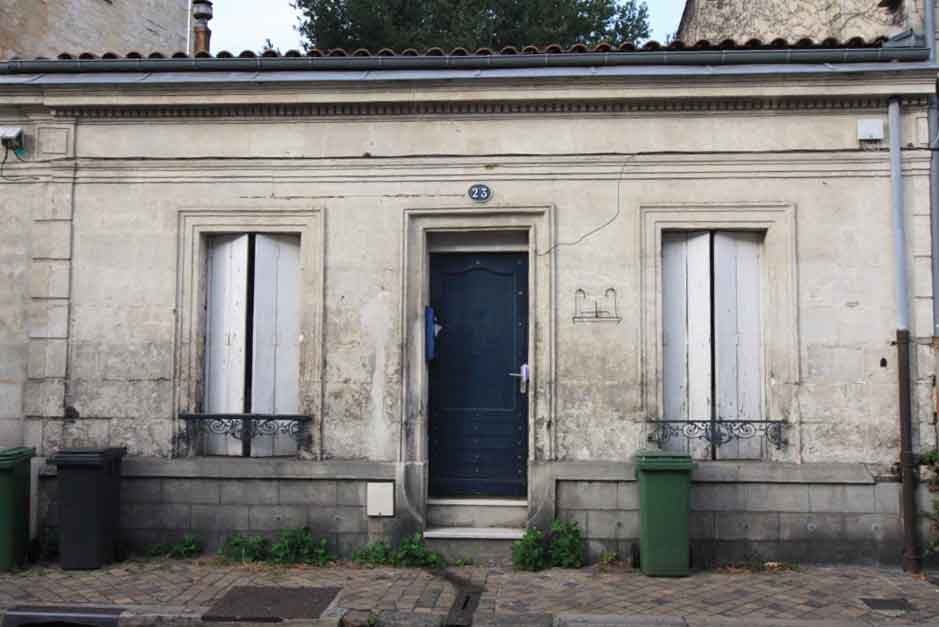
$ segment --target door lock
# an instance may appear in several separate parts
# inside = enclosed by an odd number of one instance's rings
[[[519,373],[509,373],[509,376],[519,378],[519,390],[521,394],[526,394],[530,375],[528,363],[521,365]]]

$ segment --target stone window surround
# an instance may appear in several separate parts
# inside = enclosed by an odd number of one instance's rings
[[[555,334],[556,320],[554,287],[555,275],[555,254],[538,254],[550,250],[554,242],[554,209],[552,205],[534,206],[487,206],[483,207],[415,208],[405,210],[403,230],[405,237],[402,264],[402,341],[405,348],[402,388],[404,413],[402,426],[408,437],[401,461],[423,464],[428,460],[427,404],[428,398],[428,374],[423,356],[424,338],[423,316],[429,293],[429,272],[430,234],[444,232],[477,233],[524,230],[528,232],[530,314],[529,345],[532,380],[529,390],[529,458],[534,460],[539,445],[547,458],[552,459],[554,447],[554,402]]]
[[[202,209],[183,209],[178,215],[177,281],[174,404],[176,413],[196,411],[201,405],[203,371],[205,311],[202,305],[205,295],[207,237],[212,234],[246,232],[292,233],[301,235],[301,329],[310,330],[301,336],[300,396],[299,403],[300,412],[314,417],[309,429],[313,440],[305,454],[321,457],[322,402],[324,275],[325,252],[323,218],[323,211],[319,209],[271,209],[214,207]],[[176,423],[176,436],[184,428]]]
[[[783,202],[718,202],[714,203],[685,203],[645,204],[640,206],[642,344],[641,360],[643,413],[650,421],[660,417],[663,400],[662,364],[662,231],[669,230],[754,230],[765,232],[762,274],[766,288],[762,290],[764,354],[764,391],[766,419],[778,419],[782,414],[777,398],[771,392],[771,386],[778,383],[797,384],[800,378],[800,355],[798,335],[798,280],[796,258],[796,206]]]

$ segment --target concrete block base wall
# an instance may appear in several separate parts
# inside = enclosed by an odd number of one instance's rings
[[[754,560],[805,563],[899,563],[902,552],[902,531],[899,510],[899,484],[850,485],[696,484],[692,488],[690,531],[694,564],[701,566]],[[638,483],[634,482],[605,482],[572,481],[560,483],[558,490],[558,512],[560,518],[577,522],[585,532],[591,560],[597,560],[605,552],[615,551],[622,557],[629,557],[640,532]]]
[[[835,465],[737,464],[726,462],[700,463],[692,476],[690,530],[693,562],[699,566],[755,560],[803,563],[866,563],[899,564],[903,545],[899,482],[878,479],[862,465]],[[584,531],[591,561],[598,560],[605,553],[616,551],[621,558],[629,558],[640,534],[639,489],[632,464],[591,464],[561,464],[539,481],[554,484],[554,517],[577,522]],[[924,511],[932,508],[932,500],[921,489],[918,506]],[[925,539],[929,531],[923,523],[921,532]]]
[[[373,469],[361,478],[319,478],[312,476],[312,465],[304,462],[272,460],[204,460],[149,461],[125,460],[121,499],[121,542],[126,550],[140,554],[159,543],[179,541],[184,535],[191,535],[202,542],[207,552],[214,552],[234,533],[266,536],[272,539],[283,529],[309,527],[316,538],[326,538],[333,553],[347,558],[364,544],[396,535],[395,518],[368,518],[366,514],[366,486],[369,479],[388,480],[387,470],[381,464],[361,465]],[[43,522],[44,540],[55,538],[61,514],[57,506],[58,480],[53,469],[47,468],[40,481],[39,513]],[[338,477],[361,473],[343,472],[341,464],[333,473]]]
[[[125,460],[121,515],[122,539],[129,550],[141,552],[158,543],[174,541],[189,533],[203,542],[208,551],[214,551],[234,532],[275,537],[277,530],[309,526],[316,537],[326,538],[335,553],[348,558],[360,546],[383,539],[394,543],[416,526],[403,503],[400,482],[396,482],[396,518],[369,518],[366,514],[367,481],[395,481],[395,464],[360,462],[307,462],[295,460],[189,459],[171,460]],[[699,465],[692,477],[690,532],[694,565],[701,566],[757,560],[802,563],[862,563],[899,564],[903,551],[899,482],[876,478],[863,465],[801,465],[712,462]],[[529,523],[546,529],[554,518],[576,521],[584,532],[591,563],[611,551],[628,560],[640,534],[640,491],[631,463],[543,463],[532,465],[532,498]],[[56,508],[57,478],[49,467],[41,479],[39,511],[46,536],[55,533],[60,515]],[[932,510],[932,496],[923,485],[917,495],[920,509]],[[933,533],[925,516],[919,524],[924,541]],[[511,547],[506,543],[503,557],[509,558]]]

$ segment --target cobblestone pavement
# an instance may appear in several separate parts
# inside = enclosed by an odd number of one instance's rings
[[[130,561],[96,571],[65,571],[53,566],[40,566],[14,574],[0,574],[0,609],[19,604],[165,605],[195,608],[209,606],[233,586],[333,586],[343,588],[337,605],[345,608],[367,610],[392,610],[445,615],[468,583],[482,589],[477,618],[490,614],[553,614],[568,613],[707,617],[742,619],[855,620],[861,622],[899,622],[918,623],[939,620],[939,586],[890,568],[805,566],[793,571],[752,573],[719,571],[699,573],[684,579],[652,579],[627,569],[552,570],[540,573],[518,573],[509,568],[473,567],[452,568],[444,573],[399,569],[366,569],[347,564],[324,568],[302,567],[288,568],[224,565],[212,559],[189,561],[155,560]],[[877,612],[866,607],[861,598],[907,599],[912,611]]]

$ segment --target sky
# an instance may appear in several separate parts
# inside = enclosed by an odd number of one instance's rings
[[[293,28],[297,20],[297,12],[290,7],[290,0],[216,0],[214,4],[214,18],[210,24],[213,32],[212,45],[213,53],[223,50],[238,52],[247,49],[257,51],[263,48],[265,39],[270,38],[274,45],[282,51],[301,48],[299,35]],[[676,31],[685,0],[646,0],[649,7],[653,30],[652,38],[663,42]]]

